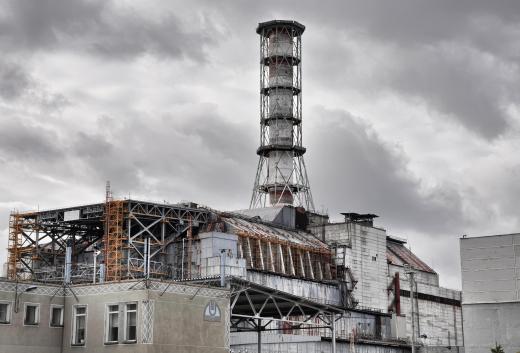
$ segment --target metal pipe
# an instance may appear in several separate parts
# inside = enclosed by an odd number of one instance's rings
[[[335,315],[333,312],[331,315],[331,322],[332,340],[332,353],[336,353],[336,324]]]
[[[188,278],[191,278],[192,276],[192,268],[191,270],[192,264],[192,225],[191,214],[189,217],[189,226],[187,234],[188,240],[188,258]]]
[[[261,348],[261,332],[262,328],[261,324],[262,320],[260,319],[258,319],[257,322],[257,352],[260,353],[261,353],[262,349]]]
[[[105,265],[106,264],[102,263],[100,265],[100,272],[99,270],[100,274],[99,283],[104,283],[105,281]]]
[[[97,255],[95,250],[94,249],[93,256],[93,267],[94,265],[93,274],[93,284],[97,283],[96,282],[96,277],[97,259]]]
[[[72,266],[71,262],[72,254],[72,249],[70,245],[70,239],[67,243],[65,258],[65,264],[64,283],[68,285],[71,281],[71,268]]]
[[[411,322],[412,330],[411,343],[412,353],[415,353],[415,327],[414,306],[414,273],[415,272],[411,271],[407,274],[409,274],[410,284],[410,290],[411,310]]]
[[[184,280],[184,264],[185,246],[185,240],[183,237],[182,242],[182,247],[181,264],[181,280]]]
[[[148,242],[148,238],[147,236],[144,240],[144,247],[143,251],[144,255],[143,262],[143,274],[144,278],[148,278],[147,273],[147,263],[148,253],[147,255],[148,248],[147,244]]]
[[[150,237],[146,238],[148,239],[147,246],[148,246],[147,257],[147,279],[150,278],[150,262],[151,254],[150,256],[151,246],[151,241]]]
[[[399,272],[397,272],[396,271],[394,280],[395,300],[395,305],[396,315],[401,315],[401,304],[400,285],[400,279]]]
[[[226,249],[220,249],[221,254],[220,255],[220,285],[221,287],[225,287],[225,276],[226,256]]]

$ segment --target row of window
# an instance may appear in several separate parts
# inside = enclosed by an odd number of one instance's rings
[[[23,323],[27,326],[38,326],[40,322],[40,304],[30,303],[24,303],[24,318]],[[50,308],[50,318],[49,325],[52,327],[63,327],[63,306],[53,304]],[[12,312],[12,302],[0,302],[0,324],[11,324]]]
[[[105,314],[105,333],[104,341],[106,344],[127,343],[136,343],[137,339],[137,302],[110,304],[106,305]],[[87,305],[73,305],[72,321],[72,345],[81,346],[85,345],[86,337],[87,313]],[[40,322],[40,304],[25,303],[24,308],[24,325],[33,326],[38,326]],[[63,305],[51,305],[49,326],[54,327],[63,327],[64,313]],[[12,306],[10,302],[0,302],[0,324],[10,324],[12,315]],[[122,326],[123,330],[118,329]]]
[[[137,343],[137,302],[108,304],[105,310],[105,334],[104,340],[105,344],[130,343]],[[73,311],[72,334],[72,344],[79,346],[85,345],[86,335],[87,313],[87,306],[83,305],[73,305]],[[123,330],[118,329],[122,326]]]

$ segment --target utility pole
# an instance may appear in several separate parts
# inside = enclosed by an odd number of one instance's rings
[[[415,311],[414,300],[415,296],[414,292],[415,280],[414,278],[415,272],[408,266],[407,265],[406,272],[409,278],[410,286],[410,291],[411,313],[411,324],[412,332],[411,339],[412,353],[415,353]]]

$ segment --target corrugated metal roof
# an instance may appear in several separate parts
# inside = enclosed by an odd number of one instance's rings
[[[268,225],[264,223],[256,222],[252,219],[247,219],[239,217],[225,217],[224,221],[235,230],[249,233],[259,237],[268,238],[275,238],[280,241],[293,243],[293,244],[305,247],[313,248],[321,250],[329,251],[329,247],[313,235],[313,234],[296,230],[290,230],[272,225]]]
[[[387,241],[387,261],[392,264],[400,266],[407,264],[413,268],[422,271],[432,273],[436,273],[434,270],[421,260],[401,243],[391,241]]]

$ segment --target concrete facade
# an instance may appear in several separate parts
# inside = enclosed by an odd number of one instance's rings
[[[336,261],[339,264],[350,268],[357,283],[354,287],[353,295],[361,306],[386,312],[388,307],[387,300],[387,277],[388,271],[386,257],[386,233],[384,229],[345,222],[346,223],[333,223],[321,225],[310,229],[315,235],[327,243],[337,248]]]
[[[501,344],[505,351],[515,353],[520,351],[520,234],[507,234],[493,236],[469,238],[461,238],[460,243],[462,279],[463,299],[464,333],[466,353],[487,353],[496,343]]]
[[[16,284],[11,282],[0,282],[0,303],[9,303],[9,323],[0,324],[0,353],[56,353],[61,352],[61,345],[63,330],[61,327],[50,327],[50,315],[51,305],[64,305],[63,298],[59,295],[52,297],[54,292],[59,291],[60,287],[47,286],[28,292],[24,291],[30,286],[24,284],[19,286],[18,291],[18,295],[15,294]],[[37,325],[24,325],[25,304],[33,303],[39,306],[39,317]]]
[[[406,262],[392,255],[392,263],[387,256],[387,242],[392,241],[394,246],[405,242],[401,240],[389,240],[384,229],[367,224],[345,222],[341,223],[326,223],[322,225],[312,226],[310,230],[319,238],[336,248],[336,260],[338,264],[343,264],[351,269],[354,278],[357,282],[353,291],[353,295],[361,308],[369,308],[386,313],[396,309],[392,308],[394,296],[389,294],[395,274],[399,272],[400,284],[400,305],[401,315],[390,328],[395,329],[404,318],[406,325],[406,333],[400,332],[392,332],[389,336],[398,337],[411,337],[412,329],[412,312],[410,296],[410,286],[407,273]],[[439,286],[439,279],[437,274],[427,266],[416,266],[412,263],[418,295],[414,310],[415,314],[416,341],[425,348],[440,349],[447,347],[460,347],[464,346],[461,300],[461,291],[444,288]],[[407,256],[415,256],[408,250],[402,252]],[[420,261],[416,258],[410,260]]]
[[[64,290],[63,287],[45,285],[40,283],[19,285],[18,294],[14,282],[0,282],[0,302],[11,301],[15,305],[15,296],[19,297],[20,308],[29,303],[39,304],[40,312],[38,325],[28,326],[23,324],[23,309],[12,315],[10,324],[0,325],[0,352],[12,353],[21,352],[139,352],[222,352],[229,352],[229,303],[227,290],[204,288],[173,283],[150,282],[147,288],[144,282],[133,282],[92,285],[77,285]],[[135,304],[136,311],[135,332],[136,340],[125,340],[127,324],[124,308],[127,303]],[[77,344],[74,340],[75,314],[77,307],[85,308],[85,327],[83,344]],[[107,342],[108,317],[107,309],[109,305],[119,307],[115,342]],[[62,327],[50,327],[50,319],[51,305],[60,305],[64,310]],[[206,318],[206,312],[210,302],[218,315]],[[36,287],[30,292],[24,292],[29,287]]]

